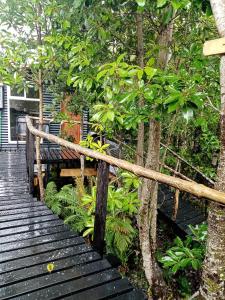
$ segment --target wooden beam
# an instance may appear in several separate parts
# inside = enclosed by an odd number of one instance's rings
[[[203,52],[204,55],[207,56],[212,55],[225,54],[225,38],[220,38],[218,39],[207,41],[204,43]]]
[[[102,160],[113,166],[117,166],[119,168],[124,169],[136,175],[137,176],[147,178],[173,187],[182,191],[184,191],[194,195],[197,197],[207,198],[208,199],[220,203],[225,204],[225,193],[208,187],[204,185],[171,176],[149,169],[133,164],[127,161],[110,156],[81,146],[77,144],[74,144],[59,137],[46,133],[35,128],[31,123],[29,116],[26,116],[27,125],[32,134],[33,134],[46,139],[52,142],[73,150],[77,152],[86,156],[94,158],[98,160]]]
[[[72,169],[61,169],[61,171],[60,176],[63,177],[82,177],[82,173],[80,168],[74,169],[74,168]],[[97,174],[97,170],[93,168],[85,168],[83,174],[85,176],[96,176]]]
[[[80,168],[73,168],[69,169],[61,169],[60,177],[82,177],[81,170]],[[84,171],[83,175],[88,177],[93,176],[97,176],[97,170],[93,168],[85,168]],[[109,173],[109,178],[115,180],[116,178],[115,174]]]
[[[102,255],[103,255],[105,242],[104,243],[105,233],[106,222],[107,206],[108,188],[109,178],[109,165],[107,162],[103,161],[99,161],[98,165],[97,178],[97,183],[96,204],[95,216],[94,231],[94,236],[93,245],[96,250]]]

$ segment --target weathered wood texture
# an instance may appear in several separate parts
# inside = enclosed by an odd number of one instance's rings
[[[106,155],[67,141],[54,135],[45,133],[36,129],[32,126],[30,118],[27,115],[26,119],[28,128],[32,134],[39,136],[59,145],[66,147],[77,152],[86,156],[105,161],[109,164],[126,170],[131,172],[136,175],[142,177],[157,181],[164,184],[174,187],[178,189],[192,194],[199,198],[203,197],[216,202],[220,203],[225,204],[225,193],[216,190],[208,187],[204,185],[192,182],[171,176],[149,169],[133,164],[124,160],[112,157],[113,156]]]
[[[61,169],[60,176],[63,177],[81,177],[82,175],[85,176],[96,176],[97,174],[97,173],[96,169],[92,168],[85,168],[83,172],[83,174],[80,168],[78,170],[78,168],[76,169]]]
[[[212,55],[225,54],[225,38],[219,38],[214,40],[206,41],[203,48],[203,54],[206,56]]]
[[[97,178],[97,184],[96,205],[95,215],[94,234],[94,238],[93,245],[96,250],[102,255],[104,250],[104,246],[105,230],[106,225],[107,203],[108,192],[109,172],[109,164],[103,161],[99,161],[98,165]]]
[[[41,148],[41,161],[43,164],[48,163],[60,163],[73,162],[80,161],[80,155],[75,151],[68,149],[52,149],[44,148],[45,147]],[[36,159],[34,162],[36,163]]]
[[[34,300],[55,299],[69,299],[84,300],[107,299],[111,298],[120,299],[146,299],[142,292],[134,290],[134,289],[127,279],[122,279],[118,271],[111,266],[107,260],[101,258],[99,254],[93,250],[91,246],[87,245],[82,237],[78,236],[77,232],[72,232],[68,227],[41,202],[37,202],[29,193],[29,186],[27,182],[26,162],[25,153],[21,152],[0,152],[0,299],[30,299]],[[47,272],[47,263],[54,263],[54,269],[52,273]]]

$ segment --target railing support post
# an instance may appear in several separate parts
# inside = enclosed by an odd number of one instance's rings
[[[28,159],[28,165],[29,183],[29,193],[32,194],[34,193],[34,136],[29,130],[29,135],[28,142],[29,140],[29,145],[27,149],[28,151],[27,155]]]
[[[29,145],[30,147],[29,139],[29,135],[30,133],[28,127],[26,127],[26,145],[25,149],[26,153],[26,166],[28,178],[29,181]]]
[[[99,160],[98,164],[97,177],[97,183],[96,204],[95,216],[94,229],[94,238],[93,245],[96,250],[102,255],[103,255],[104,248],[105,242],[104,243],[105,231],[106,224],[107,204],[108,189],[109,175],[109,165],[107,162]]]

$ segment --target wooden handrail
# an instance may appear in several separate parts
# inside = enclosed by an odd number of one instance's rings
[[[178,154],[171,149],[166,145],[164,143],[160,142],[161,146],[162,146],[171,153],[171,154],[184,163],[192,169],[199,174],[209,183],[213,186],[214,186],[215,182],[211,179],[208,177],[197,168],[191,164],[186,160]]]
[[[74,144],[59,137],[55,136],[51,134],[48,134],[33,127],[29,116],[26,116],[27,127],[32,134],[39,137],[44,138],[56,144],[66,147],[86,156],[96,159],[104,161],[111,165],[113,165],[126,170],[136,175],[137,176],[146,178],[157,181],[161,183],[166,184],[182,191],[184,191],[194,195],[199,198],[202,197],[225,205],[225,193],[216,190],[208,187],[204,185],[171,176],[149,169],[133,164],[124,160],[120,159],[88,149],[76,144]]]

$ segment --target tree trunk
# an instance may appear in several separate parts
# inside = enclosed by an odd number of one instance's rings
[[[143,260],[143,265],[146,277],[151,288],[153,284],[154,270],[154,254],[156,242],[156,221],[157,201],[151,201],[156,198],[157,189],[156,188],[157,184],[156,181],[152,181],[144,178],[142,186],[142,191],[141,206],[139,212],[139,224],[140,244],[142,252]],[[149,131],[149,144],[146,163],[145,167],[151,169],[158,170],[159,162],[159,147],[157,152],[155,146],[156,145],[160,145],[159,141],[160,139],[160,125],[156,120],[152,120],[150,124]]]
[[[157,295],[162,294],[162,288],[160,291],[159,285],[162,278],[154,258],[156,243],[157,212],[158,185],[157,182],[148,180],[143,180],[141,196],[141,204],[139,212],[139,234],[145,274],[153,294]],[[161,126],[159,121],[152,119],[149,123],[148,150],[145,167],[158,171],[159,169],[160,141],[161,137]],[[169,47],[172,38],[173,28],[173,20],[168,26],[162,29],[159,39],[159,45],[160,49],[158,59],[158,66],[162,69],[166,68],[170,56]],[[164,294],[165,296],[165,289]]]
[[[141,12],[137,12],[136,17],[136,24],[137,30],[136,34],[137,38],[137,59],[138,65],[142,68],[144,68],[144,51],[143,32],[143,16]],[[140,122],[138,126],[137,144],[136,153],[136,163],[141,166],[145,165],[144,164],[144,130],[145,132],[144,126],[144,122]],[[139,100],[139,108],[142,108],[144,105],[144,99],[141,97]]]
[[[208,300],[215,299],[220,300],[225,299],[225,207],[221,205],[211,202],[209,206],[208,225],[208,236],[206,250],[206,255],[203,266],[202,281],[200,292],[202,298]],[[220,129],[220,139],[221,143],[220,150],[220,158],[217,173],[217,181],[215,185],[215,188],[221,191],[225,191],[225,56],[221,56],[220,73],[221,95]],[[218,30],[221,36],[225,37],[225,0],[211,0],[211,4]]]

